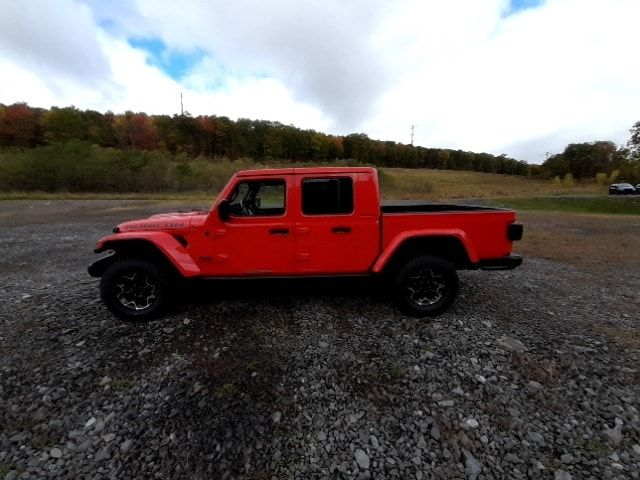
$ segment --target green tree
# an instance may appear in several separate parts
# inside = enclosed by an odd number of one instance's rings
[[[566,147],[562,154],[554,155],[544,162],[543,167],[548,176],[563,176],[570,172],[575,179],[581,179],[594,178],[596,174],[601,172],[608,173],[612,171],[615,166],[625,161],[626,156],[624,152],[617,149],[616,145],[612,142],[608,141],[598,141],[588,143],[570,144]]]
[[[283,137],[279,129],[271,128],[268,133],[265,140],[265,150],[266,158],[273,159],[279,159],[283,157]]]
[[[324,134],[314,132],[311,136],[311,148],[312,156],[313,160],[324,162],[330,160],[332,157],[332,153],[333,143],[330,137]]]
[[[105,147],[113,147],[117,144],[113,128],[113,113],[109,111],[104,114],[91,110],[87,110],[81,113],[85,132],[85,139],[94,144]]]
[[[85,122],[81,111],[72,106],[63,108],[53,107],[43,115],[41,122],[44,134],[44,139],[49,144],[77,139],[81,140],[85,138],[86,130]]]
[[[85,146],[117,147],[123,150],[156,150],[167,151],[187,161],[197,156],[213,157],[226,156],[232,159],[242,157],[279,160],[294,162],[311,160],[322,162],[340,159],[348,159],[379,166],[414,168],[432,168],[481,171],[525,175],[529,174],[530,168],[525,162],[519,162],[504,155],[499,156],[448,149],[427,148],[382,140],[372,140],[361,132],[344,136],[335,136],[311,130],[306,130],[272,121],[241,119],[233,121],[226,117],[179,115],[149,115],[130,111],[116,115],[111,112],[102,113],[91,110],[82,111],[72,107],[53,107],[48,111],[29,107],[26,103],[7,106],[0,104],[0,147],[27,147],[76,141]],[[185,169],[173,173],[183,180],[197,178],[198,171]],[[619,167],[623,176],[635,170],[632,163],[621,163]],[[566,155],[565,161],[575,160],[583,157]],[[129,152],[132,158],[140,159],[147,157]],[[596,171],[609,172],[608,167]],[[611,158],[604,152],[600,157]],[[567,169],[562,175],[574,171]]]
[[[630,156],[634,159],[640,160],[640,121],[637,121],[630,130],[630,138],[627,144],[629,151]]]
[[[371,142],[366,134],[361,133],[359,134],[351,134],[344,137],[343,141],[345,158],[357,160],[364,163],[369,162],[370,156],[370,146]]]

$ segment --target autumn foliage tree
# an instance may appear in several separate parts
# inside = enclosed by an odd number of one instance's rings
[[[427,148],[390,141],[374,140],[362,133],[341,136],[303,129],[273,121],[241,118],[235,121],[223,116],[205,115],[194,117],[187,113],[183,115],[150,115],[128,111],[123,114],[103,113],[92,110],[83,111],[73,107],[53,107],[48,110],[34,109],[23,103],[7,106],[0,104],[0,147],[28,148],[40,145],[52,145],[73,141],[82,141],[102,147],[115,147],[123,150],[168,152],[185,162],[199,156],[210,158],[225,157],[233,160],[243,158],[296,162],[328,162],[336,160],[347,160],[388,167],[455,169],[522,175],[529,174],[529,165],[507,157],[459,150]]]
[[[158,130],[154,124],[152,119],[145,114],[137,114],[129,111],[122,115],[116,115],[113,121],[113,126],[114,134],[120,148],[128,148],[140,150],[152,150],[157,147],[159,140]]]
[[[6,107],[0,104],[0,146],[32,147],[36,145],[38,140],[38,116],[39,112],[33,110],[24,103],[17,103]]]

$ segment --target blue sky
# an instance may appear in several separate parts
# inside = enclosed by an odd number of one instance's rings
[[[148,54],[148,63],[153,66],[158,68],[175,80],[180,80],[205,57],[205,52],[199,48],[189,52],[178,51],[171,49],[159,38],[148,38],[134,37],[128,39],[128,43],[134,48],[141,50]],[[506,15],[511,15],[522,11],[536,8],[542,5],[545,0],[510,0],[509,9]],[[100,22],[102,27],[107,31],[114,30],[112,21],[107,19]]]
[[[534,8],[538,7],[543,4],[544,0],[510,0],[510,12],[517,12],[523,10]]]
[[[145,51],[148,55],[148,63],[160,69],[174,80],[179,80],[204,58],[205,54],[203,50],[197,49],[187,53],[169,49],[163,41],[157,38],[129,38],[128,43],[133,47]]]

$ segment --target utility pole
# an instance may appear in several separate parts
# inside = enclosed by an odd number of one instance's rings
[[[183,99],[183,94],[184,93],[180,92],[180,100],[181,112],[181,116],[184,116]]]
[[[546,152],[544,152],[544,154],[546,158],[546,160],[548,160],[550,155],[553,153],[548,151]]]
[[[415,145],[414,144],[414,135],[415,125],[411,125],[411,146]]]

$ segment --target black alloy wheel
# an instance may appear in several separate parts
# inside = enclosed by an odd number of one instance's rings
[[[157,290],[156,281],[144,270],[122,272],[113,280],[116,291],[116,297],[124,307],[138,311],[147,309],[152,306],[157,298]]]
[[[168,287],[167,276],[163,270],[153,263],[139,259],[122,259],[115,262],[107,268],[101,280],[101,296],[103,301],[112,313],[122,320],[127,321],[135,321],[152,319],[157,317],[163,313],[167,305]]]
[[[394,280],[393,290],[396,301],[403,311],[413,316],[423,317],[428,316],[438,316],[451,306],[457,296],[458,288],[458,276],[452,263],[442,258],[433,256],[420,256],[410,260],[399,269]]]

